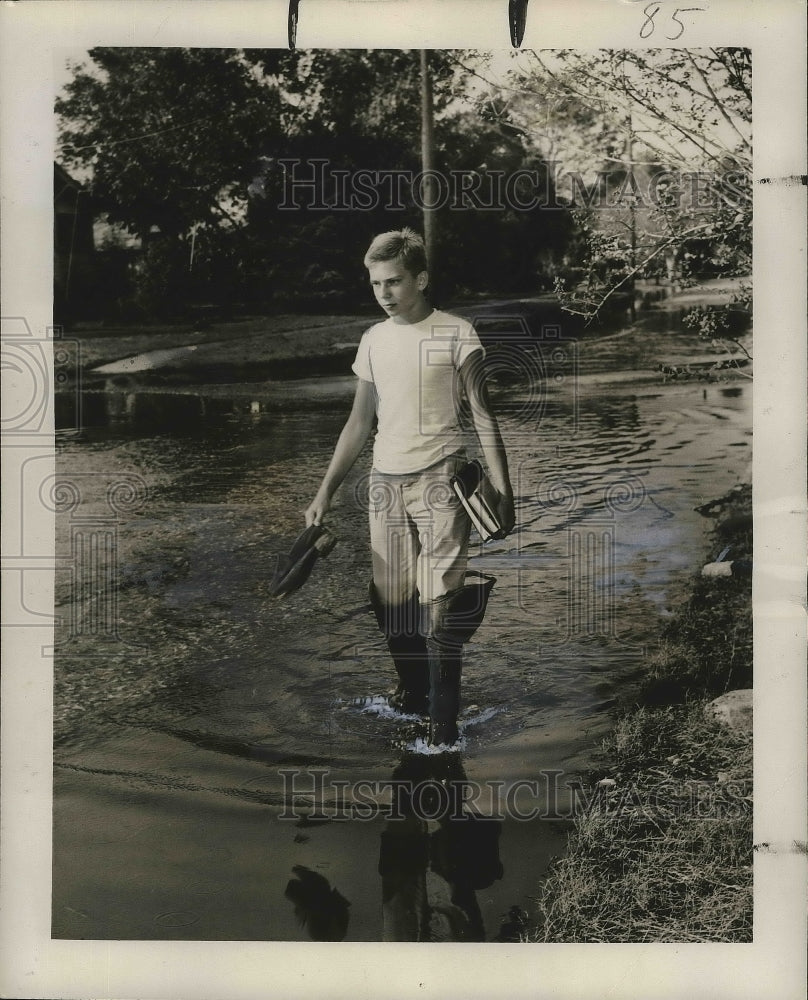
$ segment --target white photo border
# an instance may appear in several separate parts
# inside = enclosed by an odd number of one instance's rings
[[[754,943],[726,945],[469,945],[412,947],[376,944],[67,941],[50,939],[52,747],[52,662],[41,651],[54,642],[47,628],[4,629],[2,708],[3,775],[0,946],[0,991],[4,996],[180,998],[186,1000],[303,996],[626,997],[796,998],[804,995],[806,922],[805,497],[805,279],[806,275],[805,6],[793,0],[698,0],[701,11],[675,45],[748,46],[753,52],[755,365],[754,452],[755,844],[769,846],[755,853]],[[154,46],[287,47],[287,0],[22,0],[0,6],[2,86],[3,316],[25,318],[34,338],[44,338],[51,323],[52,265],[53,58],[55,50],[103,45]],[[301,0],[297,47],[508,48],[507,0]],[[639,38],[646,4],[629,0],[531,0],[523,48],[642,48],[650,43]],[[51,399],[40,437],[3,450],[4,566],[26,557],[13,531],[22,463],[30,455],[53,456]],[[4,406],[12,406],[19,386],[6,377]],[[43,539],[53,535],[48,520],[37,527]]]

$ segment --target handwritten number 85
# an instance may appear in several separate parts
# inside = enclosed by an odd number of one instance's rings
[[[655,19],[661,8],[661,3],[650,3],[643,9],[646,19],[640,30],[640,37],[645,39],[651,36],[654,32],[656,27],[655,23]],[[678,39],[685,32],[685,26],[678,16],[680,13],[684,13],[692,11],[703,11],[705,8],[690,7],[692,8],[676,8],[670,16],[670,20],[678,25],[678,31],[674,34],[670,34],[666,33],[665,37],[672,41]]]

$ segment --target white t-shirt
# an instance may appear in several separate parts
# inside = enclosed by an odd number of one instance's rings
[[[375,386],[378,424],[373,453],[374,466],[383,473],[400,474],[422,470],[463,447],[464,440],[458,417],[461,388],[459,369],[474,352],[483,350],[477,334],[466,320],[434,309],[428,317],[416,324],[398,324],[389,319],[377,323],[363,334],[352,369],[358,377],[371,383]]]

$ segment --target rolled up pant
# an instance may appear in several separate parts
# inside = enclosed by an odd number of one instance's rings
[[[470,521],[449,483],[466,459],[455,454],[421,472],[398,476],[373,471],[370,484],[370,528],[373,568],[371,599],[380,627],[384,631],[403,686],[396,694],[402,704],[422,704],[424,691],[429,691],[430,743],[449,744],[456,742],[462,662],[462,646],[481,622],[493,580],[487,577],[485,584],[466,585]],[[412,610],[418,608],[418,629],[412,627]]]
[[[466,571],[470,525],[468,517],[451,488],[450,480],[466,460],[460,455],[452,455],[419,472],[395,476],[372,470],[369,491],[369,512],[373,575],[370,591],[371,601],[379,626],[385,635],[399,678],[399,686],[392,698],[395,706],[405,711],[430,712],[430,662],[419,610],[461,585]]]

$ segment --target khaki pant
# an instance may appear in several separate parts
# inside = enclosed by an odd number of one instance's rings
[[[369,508],[373,581],[382,602],[388,605],[398,605],[412,598],[417,590],[421,604],[426,604],[463,585],[467,566],[470,521],[450,485],[450,479],[465,462],[465,457],[453,455],[419,472],[400,475],[382,473],[374,469],[370,477]]]

